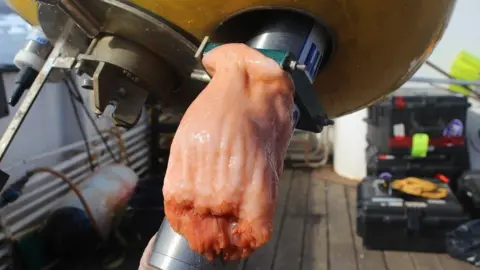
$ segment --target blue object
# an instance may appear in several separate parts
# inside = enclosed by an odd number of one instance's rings
[[[449,137],[454,136],[461,136],[463,135],[464,125],[461,120],[457,119],[455,119],[451,121],[443,131],[443,136]]]
[[[384,180],[387,187],[387,193],[388,195],[392,195],[393,191],[391,185],[391,180],[392,182],[393,175],[387,172],[382,172],[379,177],[383,180]]]
[[[30,177],[30,173],[29,175],[28,173],[22,177],[18,180],[6,188],[0,195],[0,208],[1,208],[17,200],[21,195],[24,187],[28,181]]]
[[[390,181],[392,178],[393,177],[392,174],[391,174],[387,172],[383,172],[385,173],[381,173],[379,177],[384,180],[386,181]]]

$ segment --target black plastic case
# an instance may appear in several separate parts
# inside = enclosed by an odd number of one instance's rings
[[[467,221],[468,217],[452,192],[445,200],[431,200],[419,198],[408,198],[399,196],[389,195],[387,189],[383,188],[382,180],[374,177],[367,177],[357,186],[357,233],[363,240],[364,246],[369,249],[380,250],[389,250],[438,253],[445,252],[445,234]]]
[[[391,148],[389,141],[396,136],[405,137],[410,137],[417,133],[427,133],[432,139],[445,137],[444,130],[454,121],[460,126],[461,134],[451,135],[452,136],[464,136],[467,110],[470,105],[466,97],[459,95],[446,95],[436,91],[423,92],[415,91],[397,91],[382,102],[376,104],[368,108],[368,117],[366,121],[368,124],[368,130],[367,141],[377,147],[381,153],[383,152],[403,154],[405,151],[409,151],[408,147]],[[449,149],[437,149],[436,151],[445,150]],[[447,147],[436,147],[439,148],[449,148]]]
[[[423,177],[434,177],[438,174],[442,174],[448,178],[454,191],[457,191],[457,179],[461,176],[464,171],[469,170],[470,164],[468,152],[465,147],[455,147],[456,151],[448,154],[433,153],[428,155],[424,158],[415,158],[408,155],[396,155],[385,153],[379,153],[377,149],[373,146],[368,146],[366,150],[367,176],[379,176],[385,173],[387,173],[395,177],[406,177],[410,176]]]
[[[388,173],[396,177],[405,177],[409,176],[426,177],[433,177],[438,174],[444,175],[454,182],[463,172],[469,168],[469,163],[468,159],[460,155],[457,158],[452,156],[444,155],[431,155],[424,158],[413,158],[408,156],[371,154],[372,155],[367,155],[367,175],[375,176],[379,176],[383,173]]]

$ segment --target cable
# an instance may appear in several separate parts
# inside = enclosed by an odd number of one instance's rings
[[[433,69],[450,79],[458,79],[451,75],[447,72],[442,69],[441,68],[430,61],[428,61],[428,60],[424,63],[429,66]],[[465,87],[465,85],[463,86],[459,86],[461,87],[468,92],[471,93],[477,97],[475,98],[480,98],[480,93],[477,92],[467,85]]]
[[[106,130],[106,132],[116,137],[118,141],[121,156],[125,164],[126,165],[127,165],[128,167],[129,163],[128,155],[124,139],[123,140],[122,135],[118,127],[115,126],[110,129]]]
[[[90,146],[88,141],[86,132],[82,123],[78,109],[75,103],[74,97],[72,92],[70,90],[69,92],[69,96],[70,100],[75,116],[83,141],[84,141],[90,167],[90,168],[92,172],[95,170],[96,166],[93,162],[93,155],[92,157]],[[64,84],[68,86],[68,82],[65,79]]]
[[[32,176],[39,173],[48,173],[60,179],[66,183],[69,186],[70,190],[74,192],[80,201],[85,210],[86,213],[93,227],[98,234],[101,235],[101,232],[97,222],[96,221],[88,204],[83,196],[79,190],[68,177],[64,174],[54,170],[50,168],[42,167],[41,168],[37,168],[32,170],[27,173],[31,176]]]
[[[111,148],[108,143],[108,142],[104,137],[97,124],[93,118],[85,104],[85,103],[74,81],[70,75],[68,79],[70,83],[67,83],[67,87],[69,91],[70,92],[75,95],[77,100],[80,104],[85,112],[96,132],[100,137],[106,148],[109,153],[114,161],[119,164],[119,160],[115,157]]]
[[[458,92],[453,91],[446,87],[441,86],[433,83],[429,83],[429,85],[430,85],[436,89],[442,90],[450,93],[458,94]],[[476,95],[472,95],[468,96],[468,97],[473,99],[477,101],[480,101],[480,97]]]
[[[73,77],[69,77],[70,82],[73,86],[70,86],[69,91],[74,91],[78,98],[79,102],[83,108],[85,113],[89,119],[96,132],[100,137],[106,148],[109,153],[114,161],[118,163],[120,161],[115,158],[115,156],[112,150],[104,136],[102,136],[102,133],[99,128],[93,117],[86,106],[84,101],[79,90],[76,85],[76,84],[72,78]]]

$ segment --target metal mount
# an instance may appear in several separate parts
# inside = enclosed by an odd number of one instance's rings
[[[222,260],[223,258],[217,256],[213,262],[208,261],[205,257],[191,250],[187,241],[184,237],[174,231],[167,219],[164,219],[156,237],[148,264],[158,270],[175,270],[179,269],[198,270],[237,270],[242,263],[239,261],[232,261],[226,262]]]
[[[332,125],[333,121],[328,118],[322,107],[317,101],[318,99],[310,81],[305,71],[305,65],[298,63],[291,53],[279,50],[257,49],[261,53],[278,63],[281,68],[287,72],[290,73],[295,87],[295,103],[298,107],[300,111],[300,118],[296,128],[301,130],[319,133],[322,131],[324,126]],[[201,68],[194,69],[190,76],[193,79],[206,83],[210,82],[211,77],[205,69],[201,61],[206,54],[215,48],[223,44],[211,42],[210,41],[209,37],[205,37],[199,47],[195,55],[195,57],[200,64]]]
[[[128,2],[112,0],[38,0],[38,18],[43,31],[54,48],[30,88],[8,128],[0,140],[0,160],[2,159],[46,81],[52,70],[60,70],[66,74],[76,68],[81,75],[88,75],[86,87],[95,90],[95,104],[97,113],[103,113],[106,105],[114,103],[116,107],[113,117],[117,124],[128,128],[135,124],[145,103],[159,106],[164,112],[183,113],[203,88],[203,84],[190,79],[190,73],[198,65],[193,55],[197,49],[195,40],[173,28],[160,18],[145,11]]]
[[[36,99],[39,95],[43,86],[46,82],[49,75],[55,68],[66,69],[72,68],[74,63],[74,58],[67,54],[62,55],[68,47],[69,51],[74,51],[68,42],[70,38],[71,31],[75,24],[69,19],[64,26],[64,30],[57,41],[50,55],[27,93],[10,123],[2,137],[0,139],[0,160],[2,160],[17,133]]]
[[[84,87],[94,90],[94,100],[97,114],[102,114],[108,105],[115,104],[115,110],[113,116],[116,125],[130,128],[136,124],[149,96],[154,100],[166,103],[170,102],[171,93],[179,83],[180,80],[176,74],[163,59],[156,57],[153,53],[130,41],[117,37],[108,35],[95,38],[92,42],[86,53],[78,55],[76,68],[79,75],[87,74],[91,79]]]
[[[85,86],[92,88],[95,92],[96,100],[95,104],[97,113],[103,113],[106,104],[114,104],[118,109],[113,117],[119,125],[127,127],[132,126],[139,110],[139,106],[133,106],[131,100],[135,100],[136,104],[146,103],[159,106],[165,111],[183,113],[203,88],[201,84],[190,79],[190,73],[197,64],[194,57],[198,41],[173,28],[161,18],[128,2],[112,0],[41,0],[38,10],[38,17],[45,34],[53,44],[57,39],[65,23],[69,18],[76,23],[74,38],[71,43],[80,48],[82,53],[77,57],[78,62],[76,66],[80,75],[86,74],[91,77],[92,84]],[[126,102],[125,92],[128,94],[128,102]],[[95,86],[101,87],[110,86],[107,88],[97,88]]]

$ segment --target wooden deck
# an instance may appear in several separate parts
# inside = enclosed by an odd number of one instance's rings
[[[354,182],[349,182],[328,174],[298,169],[293,170],[287,169],[281,182],[275,219],[274,236],[268,244],[254,253],[243,265],[243,270],[385,270],[472,270],[476,268],[468,264],[450,258],[445,254],[440,255],[416,253],[386,252],[364,250],[362,245],[361,238],[357,237],[355,232],[356,204],[356,191]]]

